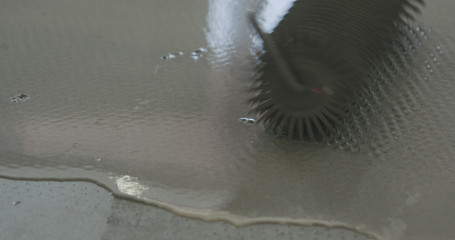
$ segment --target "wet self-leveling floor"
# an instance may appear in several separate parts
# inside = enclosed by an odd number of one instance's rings
[[[409,31],[416,44],[411,46],[414,63],[407,71],[390,77],[400,78],[395,89],[380,94],[384,107],[370,109],[368,120],[375,120],[368,130],[360,141],[342,140],[332,145],[293,141],[268,135],[261,127],[238,119],[255,117],[248,114],[250,107],[244,103],[249,97],[248,87],[254,70],[253,54],[260,46],[245,17],[248,9],[257,6],[254,2],[230,0],[170,1],[45,0],[37,1],[0,0],[0,176],[27,179],[90,180],[106,187],[117,194],[153,204],[182,215],[210,220],[225,220],[238,225],[260,222],[276,223],[319,224],[328,227],[340,227],[381,239],[452,239],[455,234],[455,147],[453,53],[455,31],[454,2],[449,0],[428,1],[415,22],[410,23]],[[278,1],[266,1],[272,7],[262,6],[272,29],[275,18],[285,13],[287,4],[280,11]]]

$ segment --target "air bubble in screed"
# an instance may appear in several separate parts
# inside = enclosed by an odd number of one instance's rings
[[[207,52],[207,49],[202,47],[195,50],[196,51],[191,52],[191,56],[194,60],[198,60],[199,58],[203,57],[203,53]]]
[[[25,101],[29,99],[30,98],[29,95],[22,93],[20,94],[18,94],[12,97],[11,100],[12,102],[16,103]]]
[[[162,60],[167,60],[176,58],[178,56],[182,56],[184,53],[180,51],[176,53],[169,53],[168,55],[162,56],[159,58]]]
[[[239,121],[246,125],[250,125],[255,123],[257,121],[253,118],[252,118],[243,117],[239,118]]]
[[[202,47],[200,48],[199,48],[192,52],[193,55],[199,54],[207,52],[207,49]]]
[[[163,56],[162,55],[161,60],[166,60],[175,58],[176,56],[172,54],[167,54],[169,55]]]

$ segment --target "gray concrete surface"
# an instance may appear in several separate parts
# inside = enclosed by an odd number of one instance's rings
[[[225,219],[239,223],[268,221],[278,223],[284,220],[310,224],[343,225],[388,240],[451,240],[455,234],[455,167],[454,82],[455,17],[455,2],[451,0],[430,0],[412,27],[413,67],[397,75],[387,72],[379,77],[384,81],[397,81],[395,87],[376,91],[382,107],[372,108],[360,117],[359,124],[332,145],[295,142],[266,135],[261,127],[240,122],[241,117],[257,117],[248,115],[250,108],[245,102],[250,96],[247,90],[256,64],[253,52],[261,47],[244,16],[256,1],[228,0],[129,0],[0,0],[0,176],[42,179],[91,179],[107,186],[116,193],[152,203],[164,203],[176,213],[209,219]],[[2,179],[0,239],[77,239],[83,237],[95,239],[194,238],[273,238],[282,231],[289,238],[312,237],[321,239],[354,238],[349,231],[326,228],[310,228],[274,224],[237,228],[225,223],[209,223],[180,217],[160,209],[111,197],[106,191],[88,183],[17,182]],[[270,11],[266,20],[277,12]],[[379,124],[367,125],[373,120]]]
[[[189,239],[224,239],[265,240],[288,239],[323,240],[368,240],[372,238],[346,229],[277,224],[262,224],[240,227],[236,227],[231,224],[223,222],[206,222],[196,219],[186,218],[155,207],[114,197],[109,192],[93,183],[85,182],[19,181],[0,179],[0,239],[5,240],[104,240]]]

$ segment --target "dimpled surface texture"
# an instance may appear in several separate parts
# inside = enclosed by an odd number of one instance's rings
[[[414,43],[410,48],[413,55],[413,66],[401,74],[385,72],[381,77],[383,83],[393,78],[395,85],[381,84],[365,100],[358,123],[328,146],[324,143],[316,144],[286,140],[267,135],[261,127],[240,122],[241,117],[256,117],[248,115],[250,107],[243,102],[250,96],[247,91],[255,63],[251,60],[257,41],[245,17],[246,9],[256,6],[248,1],[169,1],[45,0],[39,1],[17,0],[1,0],[0,8],[0,175],[21,178],[54,179],[88,179],[103,184],[117,193],[159,205],[178,213],[208,219],[224,219],[238,224],[257,222],[288,222],[346,227],[384,239],[451,239],[455,234],[455,174],[453,54],[455,20],[452,16],[455,4],[452,0],[429,1],[409,30]]]

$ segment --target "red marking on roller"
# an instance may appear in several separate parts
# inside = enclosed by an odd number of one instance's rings
[[[291,97],[290,100],[292,101],[296,101],[299,100],[295,97]]]
[[[315,93],[320,94],[325,94],[324,90],[318,87],[312,87],[312,89]]]

